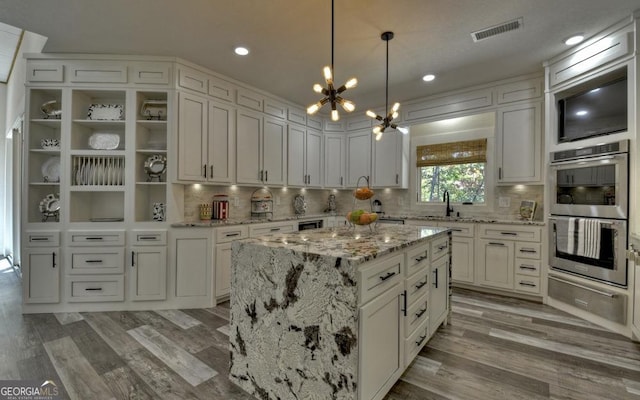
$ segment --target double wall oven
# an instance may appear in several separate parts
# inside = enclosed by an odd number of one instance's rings
[[[570,150],[558,151],[551,154],[550,167],[552,191],[549,222],[550,244],[549,258],[550,266],[554,269],[582,276],[609,284],[623,287],[627,287],[627,270],[625,253],[627,246],[628,190],[628,149],[630,143],[626,140],[617,142]]]

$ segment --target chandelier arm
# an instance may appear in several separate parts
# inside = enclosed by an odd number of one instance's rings
[[[331,7],[331,70],[335,78],[334,63],[334,0],[332,0]]]
[[[389,77],[389,42],[390,38],[386,41],[386,83],[385,104],[385,111],[388,110],[388,97]]]

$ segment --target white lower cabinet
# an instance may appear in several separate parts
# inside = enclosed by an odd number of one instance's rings
[[[449,243],[450,237],[445,235],[411,247],[399,254],[389,255],[367,266],[360,271],[360,294],[359,357],[359,400],[381,400],[432,336],[439,325],[446,320],[449,309],[449,294],[448,283],[450,251]],[[435,261],[431,259],[434,253],[438,254]]]
[[[167,232],[163,230],[161,231],[143,231],[135,230],[131,232],[130,262],[128,270],[130,299],[134,301],[157,300],[162,300],[166,299],[167,287],[167,259],[166,242]]]
[[[360,372],[359,383],[360,390],[359,399],[381,399],[404,371],[403,336],[404,329],[402,309],[404,289],[402,283],[396,283],[393,287],[369,302],[360,309],[360,330],[362,334],[362,340],[359,351],[360,357]]]
[[[248,237],[248,230],[247,226],[236,226],[217,228],[215,234],[216,239],[215,254],[215,299],[222,300],[229,296],[231,285],[231,257],[232,241],[242,239]]]
[[[456,282],[474,283],[474,239],[466,237],[458,237],[454,234],[452,241],[452,281]]]
[[[43,248],[26,249],[23,253],[22,261],[23,281],[23,289],[24,303],[58,303],[60,300],[60,270],[59,247],[45,247]]]
[[[70,230],[66,232],[67,246],[66,250],[65,275],[66,301],[70,303],[79,302],[119,302],[124,301],[124,256],[125,230]]]
[[[172,263],[175,267],[175,283],[174,294],[176,298],[193,300],[195,304],[202,304],[210,302],[211,296],[211,274],[213,259],[213,247],[211,235],[211,229],[203,228],[195,228],[193,229],[185,228],[174,230]]]
[[[514,261],[514,245],[511,241],[492,239],[480,239],[478,242],[478,255],[477,259],[478,285],[486,286],[504,289],[513,289],[514,275],[514,271],[513,267]]]

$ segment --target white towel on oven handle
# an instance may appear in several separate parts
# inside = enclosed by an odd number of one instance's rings
[[[568,229],[568,241],[567,252],[578,256],[597,259],[599,258],[601,243],[601,229],[602,221],[591,218],[569,218]]]

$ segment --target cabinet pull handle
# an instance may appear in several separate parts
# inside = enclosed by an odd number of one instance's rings
[[[91,260],[87,260],[84,262],[89,263],[101,263],[104,261],[100,259],[93,259]]]
[[[379,276],[380,280],[383,281],[384,281],[390,278],[396,274],[395,270],[394,272],[389,272],[384,276]]]
[[[342,187],[343,183],[343,178],[341,175],[340,180],[340,184]]]
[[[460,229],[450,229],[454,232],[461,232],[464,230]]]
[[[420,346],[423,343],[427,336],[425,335],[421,336],[420,337],[416,342],[416,346]]]
[[[434,275],[434,285],[437,290],[438,286],[438,268],[437,268],[433,271]]]
[[[238,236],[241,234],[238,232],[234,232],[236,233],[227,233],[226,232],[225,237],[233,237]]]
[[[207,178],[207,165],[205,165],[207,164],[203,165],[204,175],[205,178]]]
[[[407,315],[407,293],[405,289],[401,294],[401,295],[403,298],[403,307],[401,311],[402,311],[404,316],[406,317]]]
[[[427,310],[426,308],[424,309],[422,309],[415,314],[416,315],[416,319],[421,317]]]
[[[265,182],[268,182],[268,170],[265,170]]]
[[[213,165],[211,165],[210,168],[210,177],[213,178]]]
[[[415,260],[418,264],[419,263],[424,260],[428,258],[428,256],[424,255],[426,256],[422,256],[415,258]]]
[[[504,243],[496,242],[490,242],[487,244],[494,246],[505,246],[505,244]]]
[[[523,286],[533,287],[537,287],[536,286],[534,283],[526,281],[520,281],[519,284]]]
[[[420,289],[426,285],[427,283],[426,279],[424,282],[420,282],[415,285],[416,289]]]
[[[394,183],[398,184],[399,182],[399,176],[400,175],[396,174],[396,182]]]
[[[438,250],[441,251],[447,248],[447,247],[446,243],[445,245],[442,245],[438,246]]]
[[[92,288],[86,288],[85,291],[101,291],[104,289],[100,288],[96,288],[90,287]]]
[[[523,248],[519,250],[522,253],[536,253],[538,252],[534,249],[528,248]]]
[[[133,250],[131,253],[131,267],[133,268],[135,265],[134,261],[135,253]]]
[[[523,264],[518,268],[526,270],[530,270],[535,271],[536,269],[535,267],[530,265],[525,265]]]
[[[33,241],[48,241],[49,238],[47,237],[31,237],[30,240]]]
[[[500,232],[501,235],[515,236],[519,235],[517,233],[513,232]]]
[[[502,169],[500,166],[498,170],[499,180],[503,179],[502,178]]]
[[[154,236],[138,236],[138,240],[146,241],[147,240],[158,240],[159,237],[156,235],[152,235]]]
[[[104,238],[102,237],[86,237],[86,240],[104,240]]]
[[[270,231],[273,232],[280,231],[281,228],[279,227],[273,227],[275,228],[271,228]]]
[[[52,268],[56,268],[56,254],[54,251],[52,254]]]

